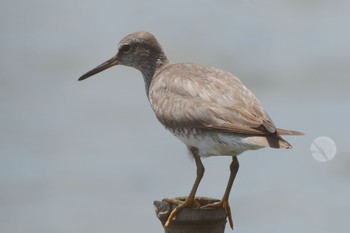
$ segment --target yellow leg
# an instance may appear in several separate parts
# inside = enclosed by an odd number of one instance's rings
[[[229,223],[231,228],[233,229],[233,224],[231,212],[229,204],[229,198],[230,192],[232,188],[235,178],[239,168],[239,163],[237,157],[238,156],[233,156],[232,159],[232,161],[230,165],[230,175],[227,186],[225,192],[221,201],[203,206],[203,208],[224,208],[228,217]]]
[[[170,226],[174,218],[178,213],[180,211],[184,208],[189,207],[199,207],[197,202],[195,200],[195,195],[197,191],[198,187],[203,176],[205,170],[200,158],[198,151],[196,148],[189,148],[195,160],[196,165],[197,169],[197,174],[196,179],[189,195],[184,202],[177,200],[167,198],[162,201],[164,201],[176,204],[178,205],[171,213],[168,218],[167,222],[165,223],[165,227],[166,227]]]

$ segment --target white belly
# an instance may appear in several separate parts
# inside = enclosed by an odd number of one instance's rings
[[[263,147],[252,143],[247,139],[248,137],[233,135],[233,134],[217,132],[213,131],[205,131],[198,129],[167,129],[189,147],[194,147],[198,149],[201,157],[215,156],[220,155],[225,155],[230,156],[237,155],[247,150],[253,150],[263,148]]]

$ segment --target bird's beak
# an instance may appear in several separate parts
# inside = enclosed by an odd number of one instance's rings
[[[102,71],[107,69],[118,64],[118,61],[117,56],[115,56],[103,63],[91,70],[86,73],[79,78],[78,81],[81,81]]]

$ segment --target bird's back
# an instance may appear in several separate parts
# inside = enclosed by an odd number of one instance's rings
[[[245,87],[238,78],[227,72],[215,68],[203,66],[195,64],[174,64],[166,67],[157,73],[153,79],[150,87],[149,94],[152,107],[160,121],[167,127],[173,128],[186,127],[213,129],[234,133],[260,135],[274,133],[276,129],[271,119],[261,106],[254,94]]]

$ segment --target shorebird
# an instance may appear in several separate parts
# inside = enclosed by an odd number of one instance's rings
[[[195,181],[189,194],[185,201],[167,198],[164,200],[178,205],[171,213],[164,227],[170,226],[173,220],[181,209],[188,207],[209,208],[224,208],[227,214],[230,226],[234,228],[229,203],[229,195],[239,167],[237,156],[247,150],[254,150],[266,147],[291,149],[291,145],[280,135],[301,135],[301,132],[276,128],[270,117],[264,110],[258,100],[250,90],[246,88],[238,78],[231,74],[220,69],[189,63],[171,64],[157,40],[150,32],[135,32],[125,37],[119,42],[117,54],[108,60],[80,77],[79,81],[87,78],[115,65],[123,65],[135,68],[141,72],[144,80],[147,97],[156,116],[163,126],[184,143],[192,155],[196,164],[197,174]],[[199,206],[195,199],[196,192],[204,173],[204,167],[200,158],[221,155],[231,156],[230,174],[226,189],[220,202],[215,203],[204,206]]]

